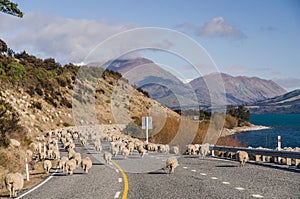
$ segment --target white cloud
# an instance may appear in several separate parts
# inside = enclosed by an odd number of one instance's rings
[[[224,18],[222,17],[216,17],[212,19],[203,26],[198,29],[197,32],[198,35],[211,36],[216,36],[231,37],[246,38],[246,36],[244,33],[233,26],[225,22]]]
[[[246,39],[247,37],[242,31],[236,28],[232,25],[226,22],[225,21],[223,17],[216,17],[207,22],[202,26],[196,26],[190,23],[183,23],[176,26],[176,27],[180,28],[193,30],[198,36],[215,37],[229,37],[242,39]]]
[[[62,63],[75,62],[80,63],[95,46],[110,36],[119,32],[133,28],[133,25],[124,25],[112,24],[106,21],[98,20],[76,19],[71,19],[54,16],[47,16],[42,14],[32,13],[28,13],[21,19],[5,15],[1,16],[0,27],[1,30],[5,30],[5,33],[0,33],[0,37],[4,39],[11,48],[18,52],[19,51],[25,50],[31,54],[43,57],[53,57]]]

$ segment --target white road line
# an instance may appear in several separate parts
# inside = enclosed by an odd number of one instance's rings
[[[228,185],[231,183],[225,181],[221,183]]]
[[[38,185],[32,189],[27,192],[26,192],[18,197],[17,199],[19,199],[25,196],[34,191],[46,183],[52,178],[53,178],[53,177],[57,172],[59,168],[60,167],[57,167],[54,173],[51,174],[48,178]]]
[[[187,167],[182,167],[185,169],[187,169]]]
[[[161,159],[158,157],[156,157],[156,159]]]
[[[211,179],[215,180],[219,178],[216,177],[211,177]]]
[[[118,178],[118,182],[121,183],[122,182],[122,178]]]
[[[120,191],[116,192],[116,193],[114,197],[115,198],[119,198],[120,194]]]
[[[234,188],[241,191],[246,190],[244,188],[240,187],[236,187]]]
[[[118,173],[119,173],[119,170],[117,169],[114,170]]]
[[[208,174],[204,173],[200,173],[200,175],[206,176]]]
[[[262,195],[258,194],[252,194],[252,197],[257,198],[264,198]]]
[[[196,170],[191,170],[192,172],[196,172]]]

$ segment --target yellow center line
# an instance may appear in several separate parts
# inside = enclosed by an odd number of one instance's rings
[[[124,189],[122,197],[122,199],[126,199],[127,198],[128,190],[128,180],[126,175],[122,168],[114,161],[111,162],[118,168],[118,169],[121,173],[124,181]]]

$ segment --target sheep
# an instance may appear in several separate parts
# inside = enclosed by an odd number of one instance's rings
[[[103,156],[103,157],[106,162],[106,164],[110,163],[112,158],[112,154],[108,152],[105,152]]]
[[[187,150],[189,155],[195,155],[197,152],[197,147],[195,145],[191,144],[190,144],[188,145],[187,146]]]
[[[117,156],[118,152],[119,152],[119,148],[115,147],[113,147],[111,151],[113,156],[115,156],[113,157]]]
[[[133,142],[129,142],[127,146],[131,154],[134,150],[134,143]]]
[[[60,154],[59,150],[55,149],[53,151],[54,156],[55,154],[55,159],[58,160],[60,156]]]
[[[174,173],[175,169],[178,165],[178,162],[176,158],[175,157],[171,157],[167,159],[166,162],[166,167],[163,168],[163,170],[169,170],[169,174]]]
[[[99,152],[103,151],[102,150],[102,146],[100,142],[96,142],[95,145],[95,150]]]
[[[81,164],[82,169],[86,172],[84,173],[88,173],[88,171],[92,166],[92,162],[90,158],[89,157],[85,157],[87,158],[82,159]]]
[[[145,154],[147,151],[147,150],[142,147],[144,146],[140,146],[138,149],[138,151],[141,157],[143,158]]]
[[[49,173],[52,166],[52,164],[50,160],[45,160],[43,163],[43,167],[45,172],[48,174]]]
[[[66,174],[67,176],[70,171],[70,175],[72,175],[74,170],[76,169],[76,160],[74,159],[70,159],[72,160],[68,160],[66,163],[65,170],[66,168]]]
[[[47,153],[47,158],[49,159],[53,159],[53,150],[49,149],[46,153]]]
[[[64,156],[64,158],[63,156],[59,162],[59,168],[62,169],[63,173],[65,171],[65,167],[66,163],[68,160],[68,158]]]
[[[75,153],[73,156],[73,157],[76,161],[76,164],[77,166],[80,165],[81,161],[81,154],[79,153]]]
[[[41,152],[40,154],[39,152],[39,159],[41,160],[45,160],[47,156],[45,152]]]
[[[173,149],[171,150],[173,154],[177,154],[178,156],[179,152],[179,147],[178,146],[174,146],[170,149]]]
[[[209,151],[209,147],[210,147],[208,143],[204,143],[206,144],[200,145],[199,154],[200,156],[205,157],[208,155]]]
[[[70,159],[74,156],[76,152],[72,149],[68,152],[68,158]]]
[[[130,152],[128,148],[127,150],[126,146],[124,149],[123,147],[122,154],[124,157],[126,159]]]
[[[245,151],[237,151],[236,156],[237,154],[237,159],[239,160],[240,164],[240,165],[242,168],[249,159],[248,153]]]
[[[22,175],[19,173],[10,173],[5,176],[5,184],[7,189],[10,193],[10,197],[16,197],[18,192],[22,190],[24,184],[24,180]]]

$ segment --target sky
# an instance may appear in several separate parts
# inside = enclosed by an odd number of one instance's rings
[[[154,0],[107,1],[93,0],[86,1],[56,0],[13,0],[24,13],[23,19],[0,13],[0,38],[7,42],[8,46],[18,52],[25,50],[29,53],[43,58],[52,57],[61,63],[80,63],[100,44],[116,34],[137,28],[154,27],[180,32],[201,46],[216,65],[219,71],[235,76],[254,76],[275,81],[287,90],[300,89],[300,1],[296,0],[202,0],[166,0],[162,1]],[[171,54],[159,51],[142,50],[137,55],[146,57],[166,66],[177,74],[182,74],[182,79],[187,81],[200,75],[189,68],[186,61]],[[162,49],[167,49],[179,42],[172,40],[160,45]],[[149,35],[145,34],[144,39]],[[149,42],[156,42],[150,39]],[[139,42],[137,37],[135,42]]]

